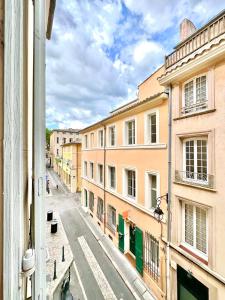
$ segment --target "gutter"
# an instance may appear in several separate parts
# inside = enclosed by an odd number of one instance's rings
[[[169,300],[171,295],[170,288],[170,252],[171,232],[171,197],[172,177],[172,87],[173,86],[169,85],[169,98],[168,103],[169,107],[168,126],[168,202],[167,207],[168,211],[167,224],[167,243],[166,250],[167,248],[166,255],[166,296],[167,300]]]

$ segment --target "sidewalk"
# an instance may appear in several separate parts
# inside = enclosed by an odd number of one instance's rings
[[[156,299],[151,292],[138,273],[130,264],[125,257],[113,243],[101,230],[93,221],[89,214],[83,209],[81,205],[79,205],[78,210],[80,214],[92,232],[94,236],[103,249],[106,254],[116,269],[119,274],[133,294],[136,299],[140,300],[154,300]],[[78,202],[78,197],[77,200]]]

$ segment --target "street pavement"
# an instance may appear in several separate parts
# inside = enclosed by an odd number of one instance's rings
[[[62,222],[74,256],[75,266],[71,273],[71,291],[75,299],[86,300],[108,300],[112,299],[125,300],[131,300],[135,299],[133,295],[107,256],[89,228],[79,212],[79,195],[69,193],[67,189],[60,181],[57,175],[50,169],[46,171],[50,182],[50,194],[46,198],[46,202],[47,209],[52,209],[59,212]]]

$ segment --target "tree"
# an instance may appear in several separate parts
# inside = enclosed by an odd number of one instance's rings
[[[46,128],[46,145],[48,149],[50,145],[50,135],[52,131],[50,129]]]

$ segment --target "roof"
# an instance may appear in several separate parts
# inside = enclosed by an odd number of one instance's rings
[[[61,147],[73,145],[77,145],[81,144],[81,140],[77,141],[75,141],[67,143],[60,145]]]
[[[160,97],[164,98],[162,99],[168,98],[168,96],[166,92],[161,92],[159,93],[158,93],[141,101],[135,101],[130,102],[130,105],[128,105],[122,106],[120,110],[118,108],[115,112],[115,113],[85,128],[81,130],[80,129],[80,133],[83,133],[89,129],[90,129],[95,126],[100,125],[104,125],[105,122],[113,118],[118,115],[126,112],[132,109],[142,105],[146,103],[154,100],[159,98]]]
[[[56,0],[50,0],[49,12],[48,17],[47,24],[47,28],[46,35],[47,39],[50,39],[51,37],[53,22],[54,15],[56,4]]]
[[[71,128],[67,129],[54,129],[51,131],[51,135],[53,132],[62,132],[75,133],[79,133],[80,129],[74,129]]]
[[[110,113],[113,113],[131,104],[137,101],[138,101],[138,99],[134,99],[136,100],[133,100],[129,102],[128,102],[125,104],[121,106],[120,106],[117,108],[111,111]]]

